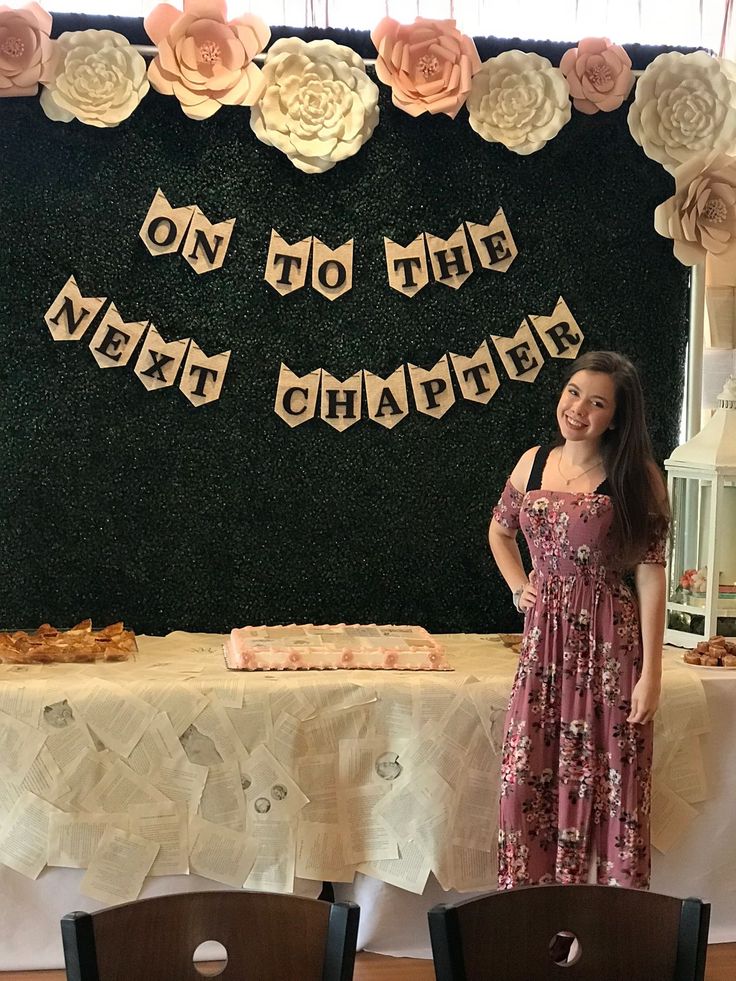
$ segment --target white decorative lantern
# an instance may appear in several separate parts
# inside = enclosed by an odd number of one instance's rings
[[[690,647],[717,634],[736,638],[736,376],[732,376],[726,383],[718,399],[718,408],[704,428],[686,443],[678,447],[665,462],[672,513],[672,535],[667,574],[667,623],[665,638],[667,643]]]

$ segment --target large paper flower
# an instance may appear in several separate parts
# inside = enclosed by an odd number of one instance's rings
[[[736,159],[722,154],[705,160],[695,158],[675,171],[676,190],[674,195],[656,208],[654,217],[655,229],[662,236],[674,239],[673,252],[681,263],[691,266],[703,261],[708,253],[720,254],[733,249],[736,244]]]
[[[46,83],[41,94],[41,106],[48,117],[56,121],[68,122],[76,118],[83,123],[99,127],[113,127],[129,117],[149,90],[144,59],[121,34],[106,30],[90,30],[62,33],[57,42],[59,59],[54,76]]]
[[[223,105],[253,106],[263,91],[263,78],[260,70],[253,62],[253,57],[264,49],[270,38],[270,30],[260,18],[248,13],[227,22],[226,0],[184,0],[183,12],[166,3],[160,4],[143,20],[146,31],[158,48],[158,55],[149,65],[149,79],[155,90],[163,94],[176,96],[185,114],[192,119],[200,120],[210,117]]]
[[[628,117],[630,131],[647,156],[659,162],[671,173],[681,164],[710,152],[731,152],[736,145],[736,67],[733,63],[698,52],[687,54],[676,52],[661,54],[650,64],[638,81]]]
[[[517,154],[528,155],[544,147],[547,141],[555,137],[571,117],[568,84],[559,69],[553,67],[548,59],[532,53],[510,50],[486,61],[472,80],[471,90],[467,102],[471,127],[484,139],[491,142],[499,142]]]
[[[370,34],[378,53],[376,71],[378,78],[392,88],[392,102],[414,117],[426,112],[447,114],[453,119],[466,100],[473,74],[479,69],[481,63],[473,40],[456,29],[454,20],[436,20],[419,17],[411,25],[402,25],[390,17],[384,17]]]
[[[259,103],[253,107],[250,120],[253,131],[262,142],[276,147],[287,155],[295,166],[306,173],[321,173],[356,153],[371,135],[378,121],[378,88],[367,76],[362,59],[351,49],[328,40],[307,42],[292,37],[278,40],[269,50],[263,67],[266,89]]]
[[[585,113],[593,114],[599,111],[611,111],[619,108],[629,94],[634,83],[634,77],[631,68],[631,60],[623,48],[613,44],[606,38],[587,38],[580,41],[577,47],[566,51],[560,63],[560,70],[567,79],[575,108]]]
[[[53,72],[56,57],[55,44],[49,37],[53,18],[35,2],[17,10],[0,5],[0,97],[21,96],[35,96],[38,91],[38,84],[47,81]]]

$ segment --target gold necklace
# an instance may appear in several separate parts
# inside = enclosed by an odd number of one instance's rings
[[[557,463],[558,472],[560,476],[565,482],[566,486],[569,486],[572,481],[576,480],[601,465],[602,461],[601,458],[591,466],[577,474],[569,478],[565,477],[562,471],[560,464],[562,456],[562,449],[561,451]]]

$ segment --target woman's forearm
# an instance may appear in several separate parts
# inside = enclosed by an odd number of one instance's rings
[[[491,550],[499,571],[512,592],[523,587],[526,583],[528,578],[524,568],[516,538],[505,533],[494,520],[489,529],[489,541]]]
[[[643,659],[642,674],[659,680],[661,676],[662,652],[665,622],[666,590],[666,578],[664,566],[652,564],[644,564],[636,567],[635,578],[639,604]]]

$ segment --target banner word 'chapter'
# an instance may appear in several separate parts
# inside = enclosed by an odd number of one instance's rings
[[[99,368],[121,368],[127,365],[142,338],[143,342],[133,371],[148,391],[171,387],[178,381],[178,388],[195,407],[219,400],[230,357],[230,350],[210,357],[205,354],[191,337],[166,343],[151,321],[124,322],[112,300],[102,314],[88,346]],[[46,312],[44,318],[54,341],[80,341],[108,302],[106,298],[83,297],[72,275]]]
[[[317,416],[339,431],[344,431],[365,417],[390,430],[409,414],[409,388],[417,412],[440,419],[456,402],[453,376],[462,398],[488,405],[501,384],[488,343],[485,339],[471,357],[447,352],[430,370],[411,364],[401,366],[385,379],[363,368],[344,381],[339,381],[321,367],[303,375],[296,374],[285,364],[281,363],[274,408],[275,413],[292,429]],[[551,316],[531,315],[524,319],[512,338],[492,335],[494,346],[506,373],[511,381],[534,382],[545,360],[535,335],[535,330],[550,358],[575,359],[585,338],[564,298],[560,297]],[[366,405],[363,412],[363,391]]]

